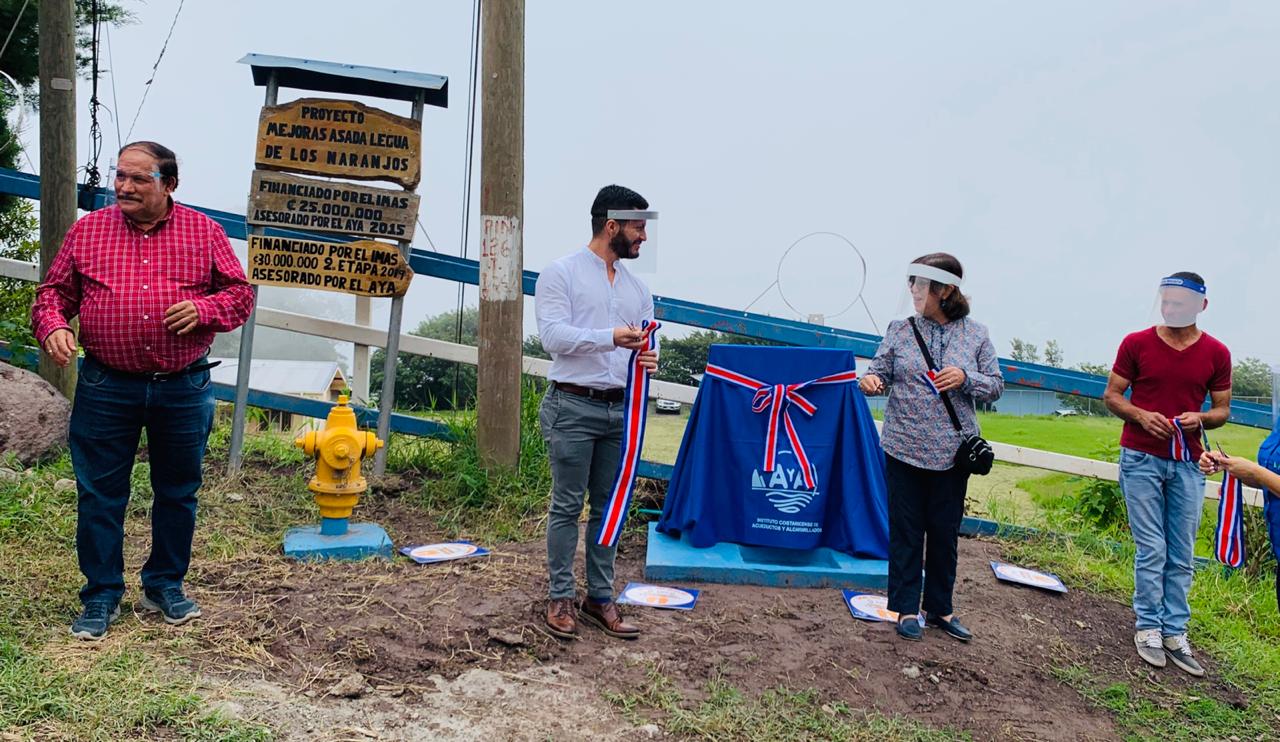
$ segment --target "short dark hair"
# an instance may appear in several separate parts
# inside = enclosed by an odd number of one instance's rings
[[[944,270],[963,279],[964,273],[963,268],[959,260],[949,253],[939,252],[925,255],[916,259],[911,263],[926,265]],[[956,286],[950,297],[944,300],[941,308],[944,315],[951,321],[962,319],[970,314],[970,306],[968,298]],[[931,281],[930,289],[932,293],[940,294],[945,284],[935,281]]]
[[[1193,281],[1203,286],[1206,285],[1203,277],[1196,273],[1188,271],[1181,271],[1172,274],[1168,277],[1183,279]]]
[[[637,210],[643,210],[649,208],[649,202],[638,193],[628,188],[618,185],[607,185],[599,190],[591,206],[591,223],[593,236],[600,234],[608,220],[607,211],[616,209]]]
[[[170,183],[172,188],[176,188],[178,184],[178,164],[175,153],[168,148],[154,141],[140,140],[123,145],[117,154],[117,158],[129,149],[138,149],[152,156],[157,162],[157,167],[163,182]]]

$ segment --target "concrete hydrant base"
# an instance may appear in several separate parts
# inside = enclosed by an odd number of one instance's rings
[[[359,560],[371,557],[391,558],[393,554],[392,542],[383,528],[375,523],[351,523],[345,534],[333,536],[320,534],[320,524],[293,528],[286,533],[284,541],[284,552],[286,556],[303,561],[338,560]]]

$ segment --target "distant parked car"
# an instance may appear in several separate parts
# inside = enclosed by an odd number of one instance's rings
[[[1058,409],[1054,411],[1054,415],[1062,417],[1069,416],[1075,416],[1081,413],[1077,410],[1069,408],[1064,408],[1062,409]]]
[[[661,413],[667,413],[676,414],[680,412],[683,405],[678,401],[662,399],[656,399],[656,412]]]

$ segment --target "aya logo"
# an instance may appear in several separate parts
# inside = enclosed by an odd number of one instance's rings
[[[764,495],[777,511],[793,515],[803,510],[820,494],[815,486],[818,480],[816,468],[814,472],[815,487],[811,489],[806,486],[804,473],[791,450],[779,450],[774,470],[770,472],[761,472],[758,467],[752,471],[751,489],[755,492]]]

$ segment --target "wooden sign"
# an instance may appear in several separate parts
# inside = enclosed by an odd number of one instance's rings
[[[412,241],[421,197],[411,192],[369,187],[255,170],[252,177],[251,190],[246,220],[249,225],[283,227]]]
[[[404,296],[414,274],[395,245],[370,240],[336,243],[257,235],[249,235],[248,280],[254,284],[325,290],[371,297]]]
[[[281,105],[263,107],[260,114],[256,163],[261,168],[312,174],[337,176],[360,180],[391,180],[411,189],[417,187],[421,172],[421,123],[352,101],[321,99],[300,99]]]

